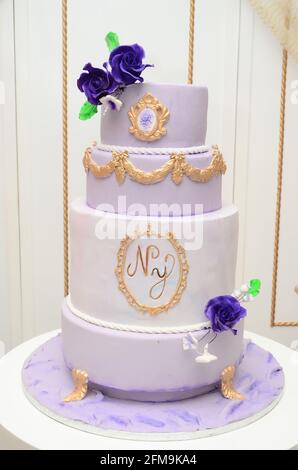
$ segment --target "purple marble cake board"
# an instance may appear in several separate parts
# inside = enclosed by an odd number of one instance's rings
[[[154,440],[177,440],[204,437],[229,431],[251,423],[268,413],[279,402],[284,385],[284,375],[281,367],[271,353],[264,350],[251,341],[245,341],[243,357],[238,368],[234,384],[236,389],[247,397],[244,401],[233,401],[223,398],[218,390],[194,398],[173,402],[155,403],[113,399],[105,396],[101,392],[90,391],[84,400],[65,404],[62,399],[73,390],[71,373],[64,364],[61,335],[58,335],[39,347],[26,361],[23,367],[22,376],[25,394],[32,403],[45,414],[66,425],[96,434],[129,439]]]

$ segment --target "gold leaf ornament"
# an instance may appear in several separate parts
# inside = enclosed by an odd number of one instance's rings
[[[87,171],[91,171],[91,172],[95,177],[100,178],[104,178],[109,176],[115,171],[115,167],[114,156],[113,154],[113,159],[105,165],[98,165],[92,158],[92,152],[91,147],[87,148],[84,154],[83,163],[86,172]]]
[[[123,153],[119,152],[114,152],[113,155],[113,160],[115,171],[115,173],[116,179],[119,185],[123,184],[125,177],[126,172],[125,167],[125,163],[128,157],[128,153],[126,152]]]
[[[64,402],[69,403],[67,402],[79,401],[83,399],[84,399],[87,394],[88,390],[88,373],[80,369],[73,369],[72,372],[72,377],[74,385],[74,390],[68,395],[64,398]]]
[[[185,174],[186,166],[185,158],[183,154],[176,154],[171,156],[171,160],[173,161],[172,180],[176,185],[179,185],[182,181],[184,174]]]
[[[192,181],[197,182],[204,183],[209,181],[214,175],[221,174],[225,174],[227,167],[222,155],[217,145],[212,146],[212,153],[213,157],[212,161],[209,166],[203,169],[195,168],[189,164],[186,164],[185,169],[185,175],[191,179]]]
[[[236,390],[235,390],[233,382],[234,380],[236,370],[235,366],[228,366],[222,371],[221,378],[221,392],[224,397],[231,400],[241,400],[241,401],[245,400],[245,397],[240,393]]]

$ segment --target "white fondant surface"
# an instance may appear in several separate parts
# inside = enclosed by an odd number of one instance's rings
[[[82,199],[72,202],[70,213],[70,232],[71,254],[70,289],[71,301],[74,308],[89,316],[105,321],[138,327],[176,327],[195,324],[206,321],[204,309],[209,299],[216,296],[233,292],[237,249],[238,229],[238,212],[234,206],[226,207],[212,213],[185,218],[150,218],[151,227],[164,234],[171,231],[181,245],[185,248],[189,269],[187,284],[177,305],[167,311],[154,315],[137,310],[129,304],[124,294],[119,290],[118,281],[115,272],[117,265],[117,256],[121,240],[127,232],[131,233],[136,229],[135,222],[139,222],[139,229],[147,227],[148,221],[139,218],[102,212],[89,208]],[[137,273],[136,281],[131,287],[131,292],[138,300],[153,305],[148,293],[148,285],[143,282],[143,273],[140,268]],[[153,242],[160,249],[160,257],[158,262],[162,262],[168,251],[168,245],[164,239],[158,239]],[[169,299],[171,288],[170,279],[162,297],[155,301],[156,306]],[[104,233],[108,231],[110,238],[101,239]],[[175,270],[178,269],[179,262],[175,264]],[[177,270],[173,274],[177,281]],[[158,267],[162,270],[162,263]],[[131,262],[136,258],[132,257]]]

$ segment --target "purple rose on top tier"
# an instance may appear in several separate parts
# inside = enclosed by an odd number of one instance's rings
[[[89,62],[83,68],[86,72],[81,74],[81,75],[77,82],[77,85],[80,91],[84,92],[86,96],[88,101],[92,104],[96,106],[100,104],[100,100],[102,97],[112,93],[118,88],[118,85],[109,71],[105,69],[94,68]]]
[[[236,336],[237,330],[232,328],[247,314],[246,309],[241,306],[238,300],[234,297],[230,295],[225,295],[213,298],[209,301],[205,309],[205,314],[211,323],[211,327],[214,332],[219,333],[225,331],[232,331]]]
[[[111,72],[115,80],[120,84],[124,86],[132,84],[138,81],[143,82],[141,75],[144,69],[153,65],[147,64],[143,64],[143,60],[145,56],[143,48],[137,44],[134,44],[129,46],[123,45],[124,46],[119,46],[112,50],[109,59],[109,63],[111,68]]]

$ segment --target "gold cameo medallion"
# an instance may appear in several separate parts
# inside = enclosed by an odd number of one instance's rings
[[[168,310],[176,305],[180,300],[186,285],[189,268],[186,256],[185,250],[181,244],[177,241],[172,233],[168,233],[164,235],[160,233],[154,234],[150,227],[143,233],[132,236],[126,236],[120,243],[120,247],[118,253],[118,263],[115,271],[118,279],[119,288],[126,298],[129,304],[138,310],[148,313],[152,315]]]
[[[167,129],[163,125],[168,121],[170,114],[166,106],[159,101],[150,93],[146,93],[137,103],[130,108],[128,115],[131,122],[131,126],[128,131],[138,139],[144,141],[154,141],[159,139],[167,133]]]

